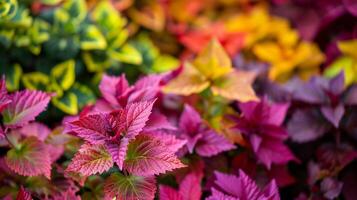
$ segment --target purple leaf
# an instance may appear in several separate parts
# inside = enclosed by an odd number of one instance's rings
[[[323,193],[324,197],[331,200],[337,198],[341,192],[343,185],[343,183],[333,178],[327,177],[328,178],[324,178],[320,186]]]
[[[340,72],[340,73],[329,81],[329,89],[332,94],[337,96],[343,93],[343,92],[345,88],[345,76],[343,71]]]
[[[160,185],[159,188],[159,199],[162,200],[185,200],[176,190],[168,186]]]
[[[197,133],[198,130],[202,122],[202,120],[198,112],[188,104],[185,104],[184,110],[182,114],[181,115],[179,122],[179,126],[180,130],[184,131],[189,135]]]
[[[31,136],[37,137],[39,140],[44,141],[51,132],[51,130],[45,125],[41,123],[35,122],[28,124],[19,129],[18,132],[24,136],[28,137]]]
[[[334,107],[331,107],[325,106],[320,109],[324,117],[337,128],[338,126],[339,128],[339,124],[345,112],[345,110],[343,105],[339,105],[333,108]]]
[[[291,120],[289,121],[288,126],[288,132],[292,140],[299,143],[308,142],[316,139],[320,137],[326,133],[330,128],[330,125],[328,124],[323,120],[321,120],[321,116],[317,111],[313,110],[297,110],[293,115]]]
[[[50,94],[39,91],[32,91],[26,90],[24,91],[17,92],[9,96],[12,102],[11,102],[2,113],[4,118],[4,123],[6,126],[11,128],[16,127],[20,127],[35,119],[35,117],[45,110],[51,98]]]

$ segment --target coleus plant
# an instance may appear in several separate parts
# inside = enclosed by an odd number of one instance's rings
[[[27,135],[29,130],[34,127],[30,127],[29,122],[34,121],[36,116],[37,116],[43,111],[44,111],[51,98],[51,94],[38,91],[31,91],[27,90],[16,92],[12,94],[7,93],[4,76],[3,76],[0,86],[1,95],[0,104],[1,113],[3,118],[0,136],[2,139],[6,139],[7,143],[10,148],[5,157],[5,161],[8,167],[15,172],[21,175],[30,176],[44,175],[48,178],[50,178],[51,170],[51,161],[49,149],[44,142],[44,138],[40,138],[40,135],[35,136]],[[45,130],[41,130],[39,133],[46,135]],[[28,128],[28,130],[24,132],[23,128]]]
[[[67,131],[71,132],[86,141],[80,148],[74,157],[66,170],[69,173],[76,173],[84,177],[99,173],[103,173],[114,167],[120,171],[111,174],[106,180],[104,184],[105,198],[111,199],[115,197],[119,199],[153,199],[156,191],[155,176],[177,168],[185,167],[175,154],[186,142],[171,135],[162,132],[166,124],[165,119],[161,125],[160,122],[165,117],[161,116],[158,122],[151,114],[158,90],[158,84],[161,78],[156,76],[146,77],[138,81],[134,86],[130,87],[124,76],[118,77],[104,76],[100,86],[104,99],[99,101],[92,110],[86,113],[82,113],[77,119],[67,122]],[[108,109],[100,109],[103,105],[107,105]]]

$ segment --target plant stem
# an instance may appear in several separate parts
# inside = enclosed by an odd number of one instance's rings
[[[5,128],[4,132],[5,138],[9,144],[12,148],[17,148],[15,146],[8,137],[7,131],[8,133],[8,128]]]

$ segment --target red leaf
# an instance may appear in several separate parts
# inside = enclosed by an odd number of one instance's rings
[[[183,165],[173,152],[167,150],[170,148],[158,139],[152,136],[148,135],[139,135],[136,139],[129,143],[127,154],[127,156],[124,162],[124,168],[131,173],[139,175],[156,175],[171,170],[178,168],[184,167],[186,165]]]
[[[67,171],[79,172],[80,173],[85,176],[89,176],[98,173],[102,173],[108,170],[113,166],[113,162],[112,158],[110,154],[107,150],[104,145],[99,145],[83,144],[72,160],[67,169]]]
[[[32,200],[31,194],[27,191],[21,186],[16,198],[16,200]]]
[[[135,103],[130,104],[126,106],[125,110],[125,114],[126,124],[125,122],[126,136],[130,139],[132,139],[141,132],[149,118],[153,105],[154,104],[156,100],[152,100],[154,101],[147,101]]]

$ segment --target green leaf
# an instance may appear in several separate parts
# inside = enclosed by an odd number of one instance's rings
[[[88,71],[91,72],[101,72],[110,67],[111,63],[108,57],[104,51],[92,51],[90,52],[84,52],[82,53],[82,57]]]
[[[139,64],[142,62],[142,58],[140,53],[136,48],[129,44],[126,44],[118,50],[112,51],[109,52],[109,56],[122,62],[132,64]]]
[[[51,71],[51,78],[53,78],[60,87],[64,90],[68,90],[73,84],[75,80],[75,64],[74,60],[69,60],[55,66]]]
[[[11,29],[3,29],[1,30],[0,31],[0,44],[4,46],[5,48],[9,48],[11,46],[12,40],[15,34],[15,30]]]
[[[159,55],[154,61],[152,68],[153,71],[159,73],[169,71],[177,68],[178,67],[179,67],[180,62],[175,58],[171,56],[167,55]]]
[[[8,91],[15,91],[19,89],[20,78],[21,78],[22,73],[22,69],[20,65],[18,64],[12,64],[14,65],[6,66],[2,66],[0,70],[1,74],[5,74],[6,80],[6,86]]]
[[[18,7],[18,9],[16,9],[16,13],[10,18],[12,19],[4,20],[0,20],[0,27],[5,26],[3,27],[12,28],[27,28],[31,27],[32,21],[32,19],[29,13],[29,10],[23,7]]]
[[[156,181],[154,177],[146,177],[130,175],[129,176],[125,176],[119,173],[113,173],[105,180],[104,187],[104,192],[107,199],[114,199],[112,198],[121,199],[128,199],[145,200],[154,199],[155,194],[156,190]]]
[[[52,101],[53,105],[62,111],[68,114],[74,115],[78,113],[78,101],[77,97],[74,93],[70,92],[65,92],[62,97],[58,97],[52,98]]]
[[[78,84],[80,83],[75,83],[71,89],[69,91],[76,95],[78,102],[78,106],[80,109],[84,107],[86,105],[90,104],[94,104],[96,100],[96,98],[93,91],[88,87],[86,85]]]
[[[43,73],[39,72],[32,72],[30,73],[24,74],[22,77],[22,81],[24,85],[27,89],[34,90],[46,90],[47,87],[50,82],[50,77]]]
[[[102,50],[106,48],[107,46],[106,40],[98,28],[94,25],[89,25],[84,28],[82,33],[81,36],[81,49],[86,50]]]
[[[78,23],[84,20],[87,14],[87,9],[86,2],[83,0],[68,0],[64,3],[63,7],[68,13],[71,16],[69,17],[73,20],[74,18]]]

